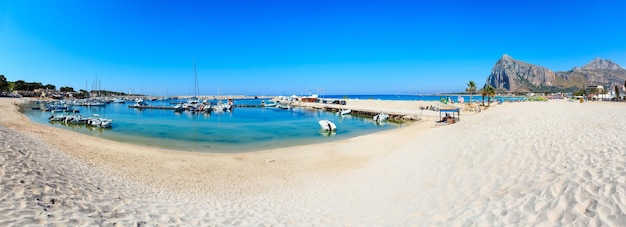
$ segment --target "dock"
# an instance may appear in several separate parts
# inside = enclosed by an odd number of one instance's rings
[[[383,112],[389,115],[389,119],[397,121],[418,121],[422,119],[418,114],[414,114],[409,112],[388,110],[385,111],[375,110],[368,108],[361,108],[353,106],[347,105],[332,104],[310,103],[297,103],[296,106],[306,107],[310,108],[319,109],[326,111],[333,112],[338,112],[346,109],[350,109],[352,115],[372,117],[377,115]]]
[[[173,110],[177,109],[171,106],[138,106],[130,105],[127,107],[131,108],[140,109],[150,109],[167,110]]]
[[[148,109],[167,110],[175,110],[176,108],[172,106],[149,106],[151,105],[145,106],[140,106],[131,105],[127,106],[130,108],[141,109]],[[232,105],[233,107],[242,108],[260,108],[263,106],[259,105],[241,104],[239,105]]]

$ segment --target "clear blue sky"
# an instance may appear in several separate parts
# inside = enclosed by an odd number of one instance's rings
[[[470,79],[482,86],[496,61],[505,53],[516,59],[557,70],[566,70],[586,64],[595,57],[610,59],[623,66],[626,62],[626,1],[399,1],[233,1],[96,1],[70,0],[48,1],[9,0],[0,2],[0,71],[9,81],[22,80],[91,90],[96,75],[103,89],[127,92],[131,89],[136,92],[155,95],[189,95],[193,93],[193,59],[195,55],[201,95],[217,94],[219,85],[222,94],[270,95],[275,94],[300,94],[323,87],[325,94],[415,94],[462,91]]]

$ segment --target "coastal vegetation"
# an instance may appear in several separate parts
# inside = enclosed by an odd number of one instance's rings
[[[586,89],[580,89],[573,93],[574,96],[584,96],[586,91],[584,90]]]
[[[484,102],[486,96],[488,100],[488,102],[487,106],[490,106],[491,98],[495,98],[496,93],[496,89],[493,86],[489,85],[486,84],[479,92],[481,94],[482,98],[482,102],[483,107],[485,105]]]
[[[472,97],[475,92],[476,94],[477,89],[476,84],[474,81],[469,81],[467,85],[468,87],[466,88],[466,92],[470,94],[470,98],[469,103],[472,103]]]
[[[57,86],[52,84],[47,84],[45,85],[41,82],[27,82],[23,80],[17,80],[13,82],[7,80],[4,75],[0,74],[0,91],[16,92],[24,96],[40,96],[42,92],[46,92],[57,93]],[[81,89],[77,92],[73,87],[63,86],[59,88],[58,92],[65,94],[70,94],[74,97],[79,98],[85,98],[96,95],[97,96],[124,96],[128,95],[143,96],[139,94],[127,94],[123,92],[119,92],[104,90],[96,90],[96,89],[89,91]]]
[[[535,97],[529,97],[528,100],[531,101],[542,101],[544,102],[550,100],[547,97],[543,96],[537,96]]]
[[[7,81],[5,76],[0,74],[0,91],[7,91],[9,87],[9,83]]]

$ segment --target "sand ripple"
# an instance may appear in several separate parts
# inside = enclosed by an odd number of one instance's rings
[[[626,140],[622,139],[626,123],[621,117],[625,105],[552,101],[545,103],[524,103],[508,104],[465,118],[459,124],[422,130],[413,126],[335,143],[285,149],[284,153],[272,154],[272,163],[260,162],[284,171],[274,176],[260,166],[253,178],[227,173],[213,186],[202,174],[179,172],[174,177],[159,179],[168,185],[176,184],[177,180],[202,181],[189,190],[196,193],[173,192],[152,184],[136,181],[142,172],[113,171],[104,165],[79,160],[34,137],[0,125],[0,226],[50,225],[161,226],[330,226],[346,225],[373,226],[545,226],[565,225],[584,226],[626,226]],[[307,161],[320,165],[285,165],[285,157],[291,154],[289,149],[313,152],[324,150],[331,156]],[[308,170],[312,166],[330,166],[335,168]],[[168,164],[182,166],[186,163],[168,160]],[[342,164],[345,159],[354,161],[352,165]]]

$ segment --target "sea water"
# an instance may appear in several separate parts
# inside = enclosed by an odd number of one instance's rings
[[[113,127],[109,129],[101,129],[79,125],[69,125],[48,122],[51,113],[23,108],[22,112],[35,122],[107,139],[128,143],[178,150],[212,152],[241,152],[333,141],[400,127],[402,124],[392,123],[377,124],[371,117],[347,115],[341,117],[326,111],[303,108],[295,108],[288,110],[273,108],[236,108],[231,112],[206,114],[185,112],[177,113],[171,110],[161,110],[151,109],[141,110],[127,107],[133,103],[109,103],[104,107],[74,107],[80,110],[80,115],[87,117],[97,114],[102,117],[113,119]],[[329,99],[393,100],[418,101],[438,101],[449,98],[455,102],[462,100],[468,102],[470,97],[466,95],[327,95],[321,97]],[[320,131],[318,120],[329,119],[337,125],[338,131],[330,134]],[[510,101],[525,100],[525,97],[498,96],[491,100]],[[236,104],[260,105],[261,99],[236,100]],[[168,100],[148,102],[153,106],[174,106]],[[473,102],[480,102],[481,95],[473,95]]]
[[[60,122],[49,122],[48,119],[53,113],[23,108],[22,112],[35,122],[98,137],[121,142],[179,150],[209,152],[242,152],[332,141],[338,140],[400,127],[402,124],[392,123],[378,124],[369,117],[362,117],[349,115],[339,116],[332,112],[303,108],[295,108],[288,110],[276,108],[265,108],[255,107],[251,108],[237,107],[230,112],[216,113],[209,114],[188,112],[176,113],[172,110],[147,109],[142,110],[128,107],[133,103],[111,103],[103,107],[84,107],[76,106],[82,116],[90,117],[96,114],[101,117],[113,119],[112,129],[102,129],[78,125],[67,125]],[[326,119],[336,123],[337,131],[333,133],[321,132],[318,120]],[[236,104],[247,104],[260,105],[261,100],[236,100]],[[148,105],[157,106],[173,106],[169,101],[152,101]]]

